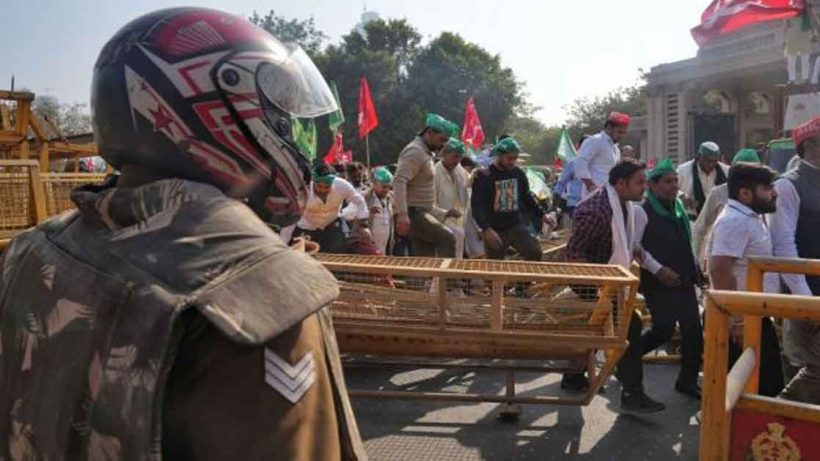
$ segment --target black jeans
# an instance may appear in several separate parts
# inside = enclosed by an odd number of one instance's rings
[[[640,316],[633,310],[631,317],[627,338],[629,344],[619,362],[616,369],[615,374],[624,392],[634,393],[643,391],[643,372],[641,336],[642,328]],[[583,376],[583,373],[566,373],[563,378],[569,380]]]
[[[652,328],[641,337],[643,355],[654,350],[669,341],[673,336],[676,324],[680,325],[681,339],[681,367],[677,380],[680,385],[687,386],[696,385],[701,363],[701,359],[703,351],[703,331],[700,318],[695,288],[683,290],[679,289],[670,290],[659,287],[645,290],[645,296],[648,308],[652,316]]]
[[[346,241],[346,237],[342,229],[341,219],[337,219],[323,229],[319,230],[306,230],[296,227],[293,234],[293,238],[305,235],[310,237],[310,239],[320,245],[320,252],[325,253],[343,254],[348,252]]]
[[[533,235],[524,223],[520,223],[511,228],[502,230],[495,230],[502,242],[501,248],[491,248],[485,243],[485,249],[488,259],[501,260],[505,259],[507,248],[511,246],[518,251],[523,259],[530,261],[542,261],[542,250],[537,238]]]

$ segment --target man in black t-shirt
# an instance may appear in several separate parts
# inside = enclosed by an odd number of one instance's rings
[[[507,247],[512,246],[527,260],[541,261],[542,251],[536,237],[530,232],[521,216],[522,206],[529,206],[535,215],[545,223],[548,219],[543,209],[529,190],[529,185],[525,174],[516,164],[521,148],[515,139],[508,137],[501,140],[492,150],[495,160],[486,171],[477,173],[473,183],[471,203],[473,216],[481,232],[488,259],[504,259]]]

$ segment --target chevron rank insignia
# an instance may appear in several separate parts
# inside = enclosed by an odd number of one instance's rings
[[[314,382],[316,377],[314,356],[312,352],[307,352],[296,364],[292,365],[280,357],[274,352],[266,348],[264,354],[265,382],[269,385],[289,401],[294,404],[298,402],[311,386]]]

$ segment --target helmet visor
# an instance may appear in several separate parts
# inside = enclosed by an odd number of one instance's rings
[[[281,47],[281,52],[277,52],[272,55],[270,60],[259,65],[256,77],[257,84],[262,94],[279,109],[295,117],[308,118],[316,117],[339,110],[330,88],[312,61],[298,45],[276,43],[277,48]]]

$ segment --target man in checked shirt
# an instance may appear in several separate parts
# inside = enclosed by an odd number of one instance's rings
[[[568,261],[598,264],[618,264],[628,268],[632,258],[633,228],[631,206],[642,199],[646,189],[645,164],[633,159],[622,159],[610,170],[607,184],[577,206],[573,218],[573,231],[567,246],[566,255]],[[633,310],[628,335],[629,344],[617,367],[616,375],[622,387],[621,402],[621,411],[635,413],[651,413],[665,410],[665,405],[652,399],[644,393],[643,384],[641,333],[641,320]],[[585,392],[590,383],[584,373],[564,374],[561,385],[562,389],[572,392]],[[581,287],[574,287],[582,299],[589,300],[590,295]],[[614,212],[615,207],[623,220]],[[642,255],[636,254],[639,260]]]

